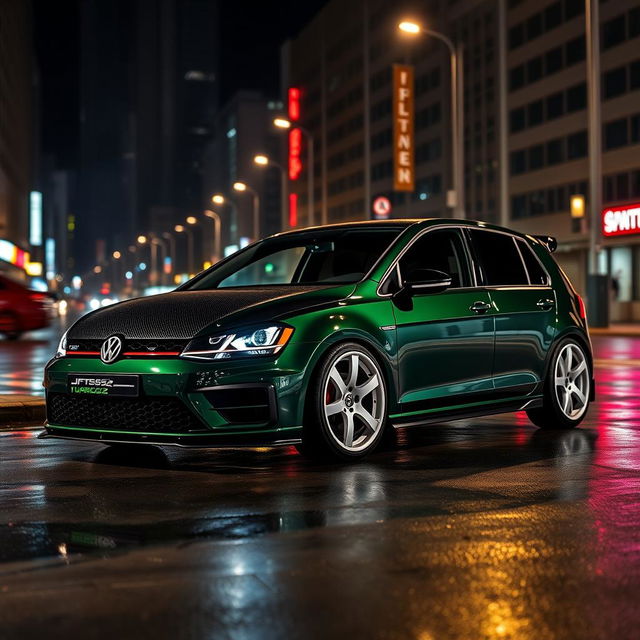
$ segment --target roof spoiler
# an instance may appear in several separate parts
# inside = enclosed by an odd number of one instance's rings
[[[555,237],[544,235],[534,235],[533,237],[544,245],[548,250],[551,253],[555,252],[557,248],[557,240]]]

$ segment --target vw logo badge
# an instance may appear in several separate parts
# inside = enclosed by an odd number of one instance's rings
[[[118,336],[111,336],[103,342],[100,352],[101,361],[107,364],[111,364],[119,357],[122,347],[122,339]]]

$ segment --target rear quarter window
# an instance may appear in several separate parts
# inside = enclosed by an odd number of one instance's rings
[[[470,233],[475,253],[484,277],[484,284],[488,286],[509,286],[528,285],[529,281],[526,270],[514,237],[505,233],[473,229]]]
[[[533,250],[525,240],[518,240],[518,244],[527,269],[531,285],[545,285],[549,284],[549,279],[547,274],[540,262],[534,254]]]

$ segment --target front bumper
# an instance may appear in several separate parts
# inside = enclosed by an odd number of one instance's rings
[[[149,359],[125,359],[107,366],[98,359],[73,356],[51,360],[45,371],[47,414],[44,437],[59,437],[106,442],[134,442],[184,446],[252,446],[264,444],[289,444],[300,439],[305,389],[306,366],[293,367],[273,359],[204,364],[177,358]],[[68,374],[108,375],[134,374],[139,376],[139,395],[133,398],[70,395],[67,386]]]

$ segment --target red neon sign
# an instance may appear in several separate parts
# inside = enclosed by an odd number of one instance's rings
[[[640,203],[631,204],[607,208],[602,211],[602,232],[605,237],[610,237],[640,233]]]
[[[300,117],[300,90],[294,87],[290,87],[288,91],[288,116],[291,121],[298,121]]]
[[[290,180],[297,180],[302,170],[301,150],[302,142],[301,130],[297,128],[292,128],[289,133],[289,147],[288,170]],[[290,87],[288,91],[288,116],[290,121],[293,122],[300,120],[300,89],[295,87]]]
[[[292,181],[298,179],[302,169],[301,154],[301,130],[296,128],[289,132],[289,177]]]
[[[297,226],[298,218],[298,214],[297,210],[298,206],[298,195],[295,193],[291,193],[289,196],[289,227],[293,228]]]

